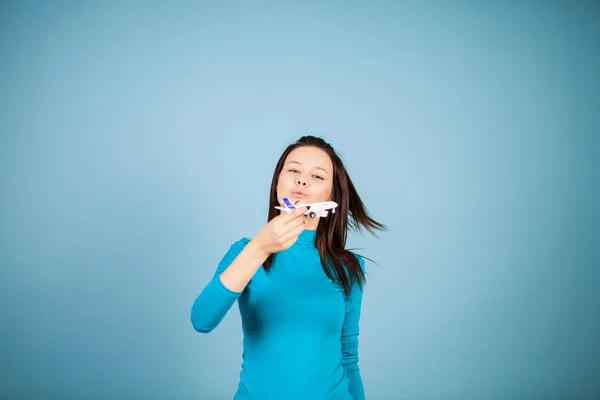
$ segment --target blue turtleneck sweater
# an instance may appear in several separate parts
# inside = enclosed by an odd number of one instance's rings
[[[362,291],[355,282],[351,295],[345,297],[342,289],[328,278],[322,268],[315,242],[316,230],[304,230],[290,248],[277,254],[268,274],[261,266],[242,292],[231,291],[221,283],[220,275],[250,241],[245,237],[232,244],[220,262],[212,279],[196,298],[191,311],[191,321],[196,331],[207,333],[216,328],[237,299],[241,316],[243,335],[243,360],[239,384],[233,400],[251,399],[256,400],[361,400],[365,398],[362,380],[358,364],[358,345],[359,323],[362,299]],[[361,266],[364,271],[364,260],[357,256]]]

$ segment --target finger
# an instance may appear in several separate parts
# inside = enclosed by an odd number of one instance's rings
[[[285,224],[289,223],[294,220],[302,216],[307,211],[307,207],[303,206],[294,210],[293,212],[287,215],[284,221]]]
[[[301,219],[296,219],[282,226],[278,233],[280,238],[286,238],[295,230],[300,228],[304,229],[305,224],[303,220]]]
[[[300,227],[304,227],[305,223],[305,217],[303,218],[296,218],[284,225],[283,229],[284,229],[282,234],[284,235]]]
[[[288,241],[293,239],[295,241],[302,232],[304,229],[304,223],[301,223],[293,229],[284,234],[281,238],[284,243],[287,243]]]
[[[276,215],[274,219],[277,218],[278,220],[282,220],[285,223],[290,220],[294,218],[297,214],[299,210],[297,207],[296,209],[294,209],[289,212],[285,211],[281,211],[278,215]],[[305,212],[306,210],[302,211]],[[305,208],[307,207],[302,207]]]

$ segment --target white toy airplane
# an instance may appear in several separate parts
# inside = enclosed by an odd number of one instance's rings
[[[328,209],[331,209],[331,213],[335,213],[335,210],[338,205],[336,202],[330,201],[314,203],[306,204],[292,204],[288,198],[283,198],[283,201],[287,207],[275,206],[276,210],[277,209],[290,213],[298,207],[307,206],[307,211],[303,213],[313,218],[317,216],[322,217],[326,217],[328,214]]]

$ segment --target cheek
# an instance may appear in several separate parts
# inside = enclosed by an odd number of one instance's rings
[[[331,182],[327,184],[327,197],[329,201],[332,198],[333,194],[333,186]]]
[[[276,185],[277,190],[280,190],[285,188],[286,186],[286,180],[289,180],[289,178],[286,179],[286,178],[285,174],[282,173],[279,177],[277,183],[277,187]]]
[[[315,195],[317,195],[321,198],[328,198],[331,196],[332,192],[332,186],[329,182],[328,184],[322,184],[315,187]]]

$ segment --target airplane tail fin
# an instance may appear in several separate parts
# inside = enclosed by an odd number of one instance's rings
[[[288,198],[283,198],[283,201],[285,205],[285,207],[279,206],[275,206],[275,208],[286,212],[289,213],[291,213],[296,207],[292,204]]]
[[[294,210],[296,208],[291,202],[288,198],[284,197],[283,200],[284,204],[285,202],[286,207],[292,210]]]

